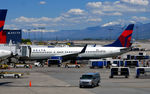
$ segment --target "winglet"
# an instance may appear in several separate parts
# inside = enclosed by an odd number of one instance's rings
[[[87,44],[86,44],[83,49],[82,49],[80,53],[85,53],[87,46]]]

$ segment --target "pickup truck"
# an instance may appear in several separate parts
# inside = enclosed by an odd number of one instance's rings
[[[19,78],[23,76],[23,73],[19,73],[11,72],[0,72],[0,78]]]

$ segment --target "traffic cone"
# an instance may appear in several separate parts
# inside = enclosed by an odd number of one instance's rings
[[[77,61],[75,61],[75,65],[77,65]]]
[[[32,69],[32,65],[30,65],[30,69]]]
[[[31,87],[31,80],[29,83],[29,87]]]

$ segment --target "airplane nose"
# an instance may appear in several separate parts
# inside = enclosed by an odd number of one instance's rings
[[[14,54],[10,51],[5,51],[5,53],[9,55],[13,55]]]

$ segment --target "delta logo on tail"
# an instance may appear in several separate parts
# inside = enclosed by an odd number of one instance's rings
[[[3,32],[3,28],[5,23],[6,13],[7,15],[7,9],[0,9],[0,43],[6,43],[6,34],[7,33]]]
[[[105,45],[105,47],[131,47],[132,43],[131,45],[131,40],[134,26],[134,24],[132,24],[128,25],[128,26],[124,31],[119,37],[116,41],[111,44]]]

